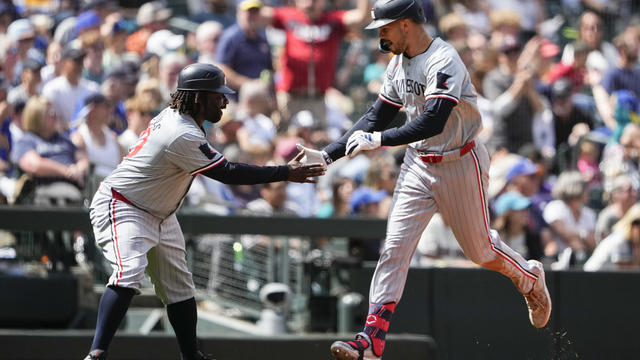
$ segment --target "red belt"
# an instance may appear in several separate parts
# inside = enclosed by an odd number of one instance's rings
[[[442,161],[444,156],[452,154],[457,154],[459,158],[463,156],[472,150],[475,145],[475,141],[472,141],[467,144],[458,150],[454,150],[449,152],[441,153],[433,153],[421,154],[419,155],[422,161],[426,163],[438,163]]]

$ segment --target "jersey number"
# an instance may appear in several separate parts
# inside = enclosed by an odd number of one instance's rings
[[[138,140],[135,145],[131,148],[129,153],[125,156],[128,158],[132,157],[138,153],[142,147],[147,141],[150,134],[151,129],[149,126],[147,129],[142,132]]]

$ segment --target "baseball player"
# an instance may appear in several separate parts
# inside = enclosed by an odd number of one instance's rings
[[[371,283],[369,313],[363,330],[351,341],[335,341],[330,349],[336,359],[345,360],[380,359],[384,353],[385,339],[395,307],[402,295],[411,258],[421,235],[434,213],[438,211],[451,227],[463,251],[474,262],[511,278],[517,288],[525,297],[532,325],[538,328],[545,326],[550,316],[551,303],[541,262],[527,261],[501,241],[497,232],[490,229],[486,193],[488,185],[489,156],[485,147],[474,140],[481,129],[481,117],[476,106],[476,93],[470,82],[469,75],[455,49],[439,38],[431,39],[422,26],[425,20],[421,6],[414,0],[379,0],[374,5],[371,22],[366,29],[379,29],[380,49],[394,54],[385,72],[383,86],[377,100],[363,117],[339,140],[320,151],[300,147],[308,159],[323,159],[327,165],[344,155],[352,157],[363,151],[385,146],[408,145],[396,186],[389,216],[385,243]],[[411,119],[401,127],[384,130],[402,106]]]
[[[225,85],[225,76],[219,68],[209,64],[191,64],[179,72],[177,91],[172,94],[169,106],[153,119],[118,167],[103,181],[93,199],[90,210],[90,216],[97,244],[101,247],[104,255],[112,265],[113,271],[99,305],[96,330],[91,350],[85,360],[106,359],[106,351],[127,309],[134,294],[138,293],[145,270],[150,276],[156,293],[166,306],[169,320],[175,332],[183,360],[209,359],[197,349],[196,326],[197,315],[192,276],[187,267],[184,238],[175,214],[196,175],[201,174],[227,184],[254,184],[280,181],[313,182],[310,178],[324,174],[325,167],[321,164],[300,164],[301,155],[284,166],[258,166],[229,162],[208,143],[202,126],[205,119],[214,123],[220,120],[223,110],[229,102],[224,95],[234,92]]]

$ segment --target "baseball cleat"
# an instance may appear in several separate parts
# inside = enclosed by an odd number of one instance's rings
[[[552,304],[545,280],[545,273],[542,265],[539,261],[529,260],[528,262],[533,268],[531,271],[538,274],[538,278],[534,284],[532,289],[525,297],[529,313],[530,323],[537,328],[542,328],[547,324],[551,314]]]
[[[345,341],[336,341],[331,346],[331,351],[335,360],[380,360],[381,358],[372,353],[370,344],[366,337],[358,333],[355,340]]]
[[[84,360],[106,360],[107,358],[107,354],[106,352],[102,350],[97,349],[91,351]]]
[[[200,351],[198,351],[198,360],[215,360],[211,355],[207,355],[203,353]]]

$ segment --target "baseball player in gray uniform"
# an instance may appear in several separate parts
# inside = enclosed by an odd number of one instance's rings
[[[192,276],[187,267],[184,238],[175,214],[196,175],[200,174],[228,184],[253,184],[281,181],[314,182],[309,178],[322,175],[325,169],[323,164],[300,164],[301,155],[287,165],[262,167],[229,162],[208,143],[202,125],[205,120],[218,122],[228,101],[224,95],[234,92],[225,85],[225,76],[219,68],[209,64],[191,64],[179,73],[177,91],[172,94],[169,106],[153,119],[118,167],[101,184],[91,203],[90,215],[96,241],[114,270],[100,302],[95,336],[87,360],[106,359],[106,351],[133,297],[139,290],[145,271],[150,275],[156,293],[166,306],[169,320],[175,332],[183,360],[211,359],[198,351],[196,333],[197,314]]]
[[[466,69],[454,48],[439,38],[431,39],[422,26],[425,20],[421,6],[414,0],[378,0],[371,13],[373,20],[368,29],[379,28],[380,49],[394,54],[386,70],[383,87],[377,100],[363,117],[341,139],[320,151],[300,147],[308,159],[324,160],[328,164],[344,155],[352,157],[362,151],[384,146],[408,145],[394,193],[389,217],[385,243],[371,283],[369,298],[369,313],[363,330],[353,341],[337,341],[330,346],[334,357],[341,360],[380,359],[383,354],[386,336],[395,307],[402,295],[411,258],[421,235],[434,213],[438,211],[451,227],[465,255],[479,265],[508,276],[525,297],[532,325],[539,328],[546,325],[551,311],[551,300],[546,287],[542,263],[533,260],[527,261],[501,241],[497,232],[489,228],[489,217],[486,193],[488,185],[489,155],[484,146],[474,140],[481,129],[481,117],[476,106],[476,94]],[[405,108],[410,120],[401,127],[384,130],[401,107]]]

